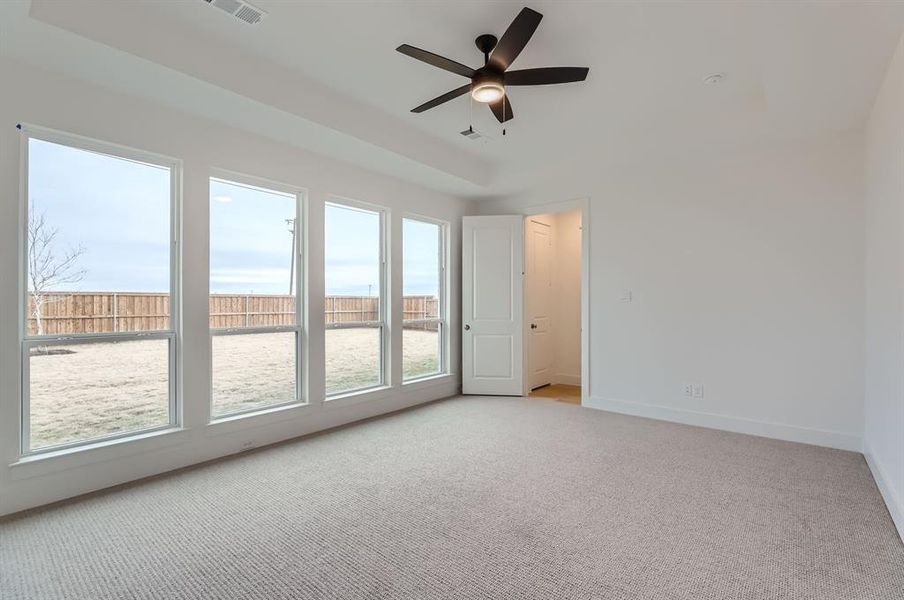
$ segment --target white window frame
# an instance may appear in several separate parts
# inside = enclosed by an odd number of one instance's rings
[[[379,307],[377,320],[334,323],[325,323],[325,332],[332,329],[355,328],[377,328],[380,334],[379,381],[373,385],[324,393],[326,402],[331,400],[387,387],[389,380],[388,369],[390,361],[388,359],[391,349],[387,315],[390,301],[387,272],[387,258],[388,254],[386,229],[389,215],[386,207],[337,196],[330,196],[324,207],[324,220],[326,209],[330,206],[370,213],[376,213],[379,217]],[[324,276],[326,275],[326,247],[324,242]],[[324,379],[324,390],[327,383]]]
[[[404,331],[405,325],[429,324],[434,323],[438,325],[439,343],[438,371],[409,378],[405,378],[403,365],[402,383],[407,384],[423,380],[447,375],[449,371],[449,358],[450,354],[449,343],[448,293],[449,285],[448,265],[449,259],[448,249],[450,224],[446,221],[415,214],[405,213],[402,217],[402,276],[404,289],[404,220],[416,221],[438,226],[440,235],[439,259],[439,269],[440,279],[439,283],[438,316],[434,318],[418,319],[403,319],[401,333],[404,339]],[[404,290],[401,296],[404,303]]]
[[[275,192],[295,196],[295,264],[294,268],[295,288],[295,325],[214,328],[210,327],[208,314],[210,370],[209,377],[210,387],[209,410],[208,419],[210,423],[255,415],[260,413],[291,406],[307,404],[305,390],[307,382],[303,380],[305,362],[304,343],[305,335],[304,308],[307,304],[306,257],[305,253],[307,213],[307,190],[294,186],[262,178],[219,169],[212,169],[208,181],[215,180],[229,184],[247,187],[268,192]],[[219,336],[290,332],[295,333],[295,377],[296,387],[294,399],[214,416],[213,390],[213,336]],[[208,283],[210,278],[210,246],[208,242]],[[208,229],[211,223],[208,215]]]
[[[19,305],[18,309],[21,370],[19,428],[19,455],[23,457],[88,446],[101,442],[130,438],[179,427],[182,420],[181,405],[181,257],[182,160],[175,158],[29,124],[20,124],[20,144]],[[80,333],[61,335],[27,336],[28,281],[27,231],[28,219],[29,140],[36,139],[77,149],[166,168],[170,170],[170,251],[169,328],[165,330],[141,332]],[[34,449],[30,449],[30,350],[35,347],[50,345],[69,345],[151,339],[168,339],[168,422],[157,426],[106,435]]]

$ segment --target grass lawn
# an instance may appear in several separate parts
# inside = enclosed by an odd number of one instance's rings
[[[32,356],[30,362],[30,418],[31,448],[38,448],[154,427],[168,423],[168,364],[166,339],[59,346],[72,353]],[[213,406],[215,414],[220,415],[292,401],[295,388],[294,357],[294,335],[289,332],[245,335],[215,336],[213,344]],[[326,331],[326,381],[328,393],[375,385],[379,378],[379,329],[339,329]],[[406,378],[431,374],[437,371],[437,332],[405,330],[403,366]]]

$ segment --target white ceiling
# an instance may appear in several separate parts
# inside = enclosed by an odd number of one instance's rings
[[[474,197],[514,193],[575,163],[594,169],[690,155],[704,156],[860,126],[868,113],[904,23],[904,2],[791,3],[759,2],[530,2],[545,18],[514,67],[590,66],[589,78],[583,84],[511,89],[509,93],[516,118],[508,124],[506,137],[485,107],[474,104],[474,126],[493,137],[483,144],[457,134],[469,124],[470,103],[467,95],[423,114],[411,114],[409,109],[467,81],[394,52],[399,43],[409,43],[476,67],[483,61],[472,40],[480,33],[502,33],[523,2],[303,2],[257,0],[253,3],[269,13],[262,23],[250,27],[199,0],[112,2],[101,0],[32,0],[5,4],[0,15],[14,31],[5,38],[4,52],[115,88],[153,97],[160,86],[179,81],[184,98],[156,98],[216,119],[256,123],[260,132],[438,189]],[[701,80],[715,71],[728,74],[722,85],[704,85]]]

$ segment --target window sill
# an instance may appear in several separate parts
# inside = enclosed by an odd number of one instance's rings
[[[331,396],[327,396],[324,402],[324,407],[330,407],[343,406],[380,398],[385,397],[393,388],[387,384],[348,392],[344,392]]]
[[[457,380],[456,373],[445,373],[411,380],[392,386],[386,385],[329,397],[324,403],[324,408],[336,408],[389,398],[397,394],[405,394],[448,384]]]
[[[111,460],[155,450],[185,442],[189,431],[181,427],[171,427],[108,440],[103,440],[79,446],[23,456],[17,461],[9,465],[12,479],[24,479]]]
[[[296,418],[300,416],[312,408],[311,403],[292,403],[263,408],[258,410],[229,415],[213,419],[207,424],[206,431],[207,435],[217,435],[221,433],[229,433],[234,431],[251,427],[265,426],[275,422]]]
[[[407,389],[410,388],[422,387],[423,386],[417,384],[423,384],[424,388],[437,383],[444,382],[455,375],[454,373],[450,373],[442,372],[410,379],[402,381],[402,386]]]

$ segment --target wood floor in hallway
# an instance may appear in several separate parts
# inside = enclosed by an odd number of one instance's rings
[[[529,395],[535,397],[549,398],[561,402],[579,405],[581,404],[581,387],[572,385],[562,384],[552,384],[532,390]]]

